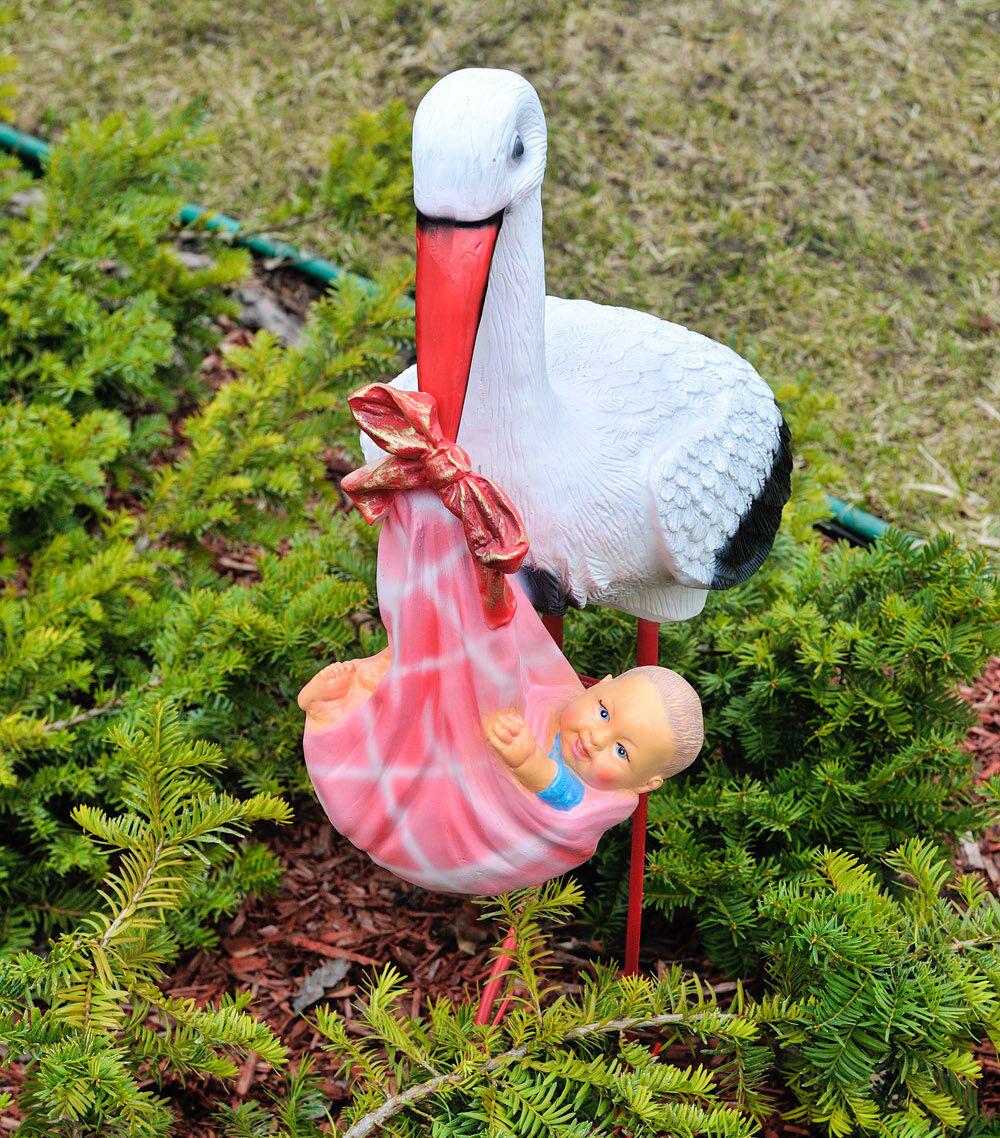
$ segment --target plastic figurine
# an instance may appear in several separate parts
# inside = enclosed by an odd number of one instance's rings
[[[519,784],[559,811],[571,809],[582,802],[585,785],[599,791],[651,792],[692,763],[701,749],[703,738],[701,704],[695,691],[682,677],[663,667],[640,667],[614,678],[610,675],[577,696],[557,716],[554,741],[547,753],[540,749],[522,714],[513,707],[484,718],[485,739]],[[320,731],[347,717],[369,699],[388,670],[392,657],[388,649],[372,657],[335,663],[324,668],[299,692],[298,705],[306,714],[306,731]]]
[[[791,455],[788,429],[767,383],[730,347],[641,311],[545,296],[541,192],[546,163],[547,131],[540,100],[527,80],[509,70],[469,69],[448,74],[426,93],[415,114],[412,155],[417,223],[417,363],[392,382],[401,390],[419,389],[440,396],[438,384],[469,376],[464,408],[444,430],[470,454],[474,468],[504,488],[522,516],[530,548],[518,579],[536,609],[553,614],[588,604],[606,605],[654,621],[684,620],[702,611],[709,590],[729,588],[754,574],[771,547],[790,488]],[[382,456],[377,446],[361,438],[367,462]]]
[[[698,699],[684,681],[663,669],[638,669],[586,691],[513,577],[527,550],[519,517],[500,488],[470,469],[468,455],[443,434],[434,397],[374,384],[350,396],[354,416],[392,457],[350,474],[342,483],[369,521],[382,521],[378,553],[377,593],[390,644],[374,657],[329,665],[303,688],[299,703],[307,712],[303,746],[310,778],[333,825],[380,864],[424,888],[468,894],[491,894],[535,884],[574,868],[591,856],[603,832],[632,814],[643,790],[690,763],[701,743]],[[560,747],[547,758],[522,753],[521,741],[554,739],[557,733],[569,749],[569,764]],[[609,752],[619,741],[628,751],[628,761]],[[551,774],[563,759],[562,774],[553,789]],[[496,713],[517,707],[518,721]]]
[[[651,792],[695,761],[703,743],[702,706],[693,688],[677,674],[662,667],[639,667],[614,678],[610,675],[575,698],[560,714],[554,740],[547,752],[541,749],[520,713],[514,708],[489,716],[485,725],[487,742],[520,784],[557,810],[570,810],[582,801],[585,785],[600,791]]]
[[[380,522],[377,593],[389,647],[372,658],[329,666],[304,687],[299,701],[307,713],[303,744],[309,776],[333,825],[382,866],[424,888],[468,894],[494,894],[554,878],[589,858],[605,830],[632,815],[643,793],[691,763],[701,746],[701,710],[692,688],[667,669],[636,669],[586,690],[532,607],[551,613],[588,603],[606,604],[651,620],[680,620],[700,612],[709,590],[730,587],[754,573],[769,551],[789,489],[791,462],[787,427],[764,380],[734,352],[695,333],[639,312],[545,297],[540,194],[547,148],[544,116],[531,84],[509,71],[469,70],[447,76],[424,97],[413,125],[414,194],[417,207],[416,364],[389,386],[373,383],[349,398],[369,463],[341,482],[368,522]]]

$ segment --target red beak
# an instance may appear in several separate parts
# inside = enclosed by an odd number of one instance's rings
[[[502,212],[484,221],[471,223],[428,218],[418,214],[417,227],[416,312],[416,342],[419,389],[435,396],[442,430],[453,441],[458,432],[475,343],[483,309],[492,258],[502,218]]]

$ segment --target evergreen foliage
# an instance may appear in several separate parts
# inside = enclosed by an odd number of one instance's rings
[[[144,118],[132,124],[117,115],[99,124],[80,123],[50,152],[45,171],[22,207],[0,211],[0,393],[7,413],[0,437],[0,512],[8,550],[27,551],[52,534],[104,515],[107,489],[130,493],[145,481],[138,460],[147,461],[170,442],[165,414],[205,392],[196,368],[206,347],[217,338],[211,320],[233,308],[223,289],[246,275],[249,263],[244,252],[216,245],[211,266],[188,271],[169,239],[175,236],[183,179],[195,170],[187,154],[200,139],[192,110],[160,129]],[[0,177],[0,205],[23,186],[23,177]]]
[[[0,259],[0,388],[6,406],[0,430],[0,771],[0,943],[27,945],[34,930],[59,927],[90,908],[108,861],[69,821],[73,804],[121,808],[122,759],[104,743],[109,722],[130,722],[154,701],[167,696],[185,711],[200,737],[225,747],[228,784],[267,792],[303,782],[295,691],[321,660],[373,650],[381,642],[356,615],[371,609],[373,534],[343,513],[323,458],[330,440],[343,433],[345,392],[389,371],[411,322],[397,307],[403,281],[387,282],[375,297],[349,285],[317,304],[300,347],[286,352],[265,332],[227,356],[234,379],[209,396],[194,367],[211,335],[208,320],[229,304],[220,286],[246,267],[244,256],[222,248],[213,267],[189,273],[168,243],[180,195],[172,188],[186,168],[184,119],[161,131],[116,120],[76,128],[66,146],[56,147],[28,216],[3,218]],[[274,884],[274,859],[258,847],[199,884],[181,921],[186,944],[210,937],[203,923],[234,907],[247,890]],[[167,434],[153,427],[174,404],[181,374],[188,390]],[[237,586],[225,563],[235,560],[249,583]]]
[[[795,1010],[774,999],[756,1005],[738,992],[736,1008],[722,1011],[710,991],[675,967],[658,978],[622,978],[609,969],[585,979],[579,997],[556,993],[545,981],[546,942],[539,925],[559,920],[582,899],[573,883],[550,883],[532,891],[500,898],[492,912],[516,930],[516,953],[509,972],[514,998],[500,1024],[476,1026],[474,1002],[455,1006],[443,999],[432,1004],[426,1018],[412,1018],[396,1010],[405,986],[397,970],[387,967],[374,979],[360,1012],[366,1035],[359,1039],[339,1015],[322,1009],[316,1021],[354,1083],[353,1099],[341,1120],[347,1138],[387,1132],[403,1135],[577,1136],[663,1133],[744,1138],[754,1132],[767,1103],[758,1092],[770,1055],[760,1039],[763,1025],[795,1018]],[[715,1062],[675,1063],[659,1057],[660,1048],[679,1042],[689,1043]]]
[[[320,1124],[331,1120],[321,1081],[313,1072],[315,1063],[308,1055],[300,1060],[295,1070],[287,1077],[285,1094],[270,1096],[271,1101],[267,1106],[255,1101],[241,1103],[234,1107],[223,1107],[217,1114],[226,1138],[320,1138],[326,1132]]]
[[[135,415],[172,410],[183,392],[198,394],[196,362],[215,337],[211,318],[233,308],[219,288],[245,277],[250,264],[244,251],[216,246],[212,265],[189,271],[168,238],[176,234],[182,187],[197,170],[190,157],[193,148],[206,140],[196,132],[197,112],[192,107],[164,126],[114,115],[99,123],[80,122],[49,153],[38,200],[32,200],[24,214],[3,217],[0,251],[0,310],[3,314],[0,358],[4,396],[53,403],[79,413],[99,407],[114,407]]]
[[[113,815],[96,806],[80,806],[74,812],[87,844],[115,852],[116,868],[105,877],[100,890],[104,905],[50,943],[46,954],[23,951],[0,961],[0,1042],[12,1053],[32,1059],[19,1104],[26,1117],[18,1132],[26,1138],[70,1138],[100,1132],[114,1138],[155,1138],[168,1132],[173,1118],[165,1102],[145,1085],[173,1075],[231,1077],[239,1071],[235,1059],[254,1053],[273,1065],[284,1061],[284,1049],[268,1028],[246,1012],[250,996],[227,998],[211,1008],[160,991],[161,967],[177,950],[166,918],[180,909],[213,854],[257,821],[287,822],[291,813],[280,799],[264,794],[241,800],[216,790],[213,776],[225,763],[221,749],[192,738],[177,712],[163,702],[145,709],[134,726],[111,729],[124,774],[119,793],[123,808]]]
[[[411,111],[403,99],[394,99],[375,111],[360,110],[329,142],[321,175],[300,184],[290,201],[272,210],[261,228],[319,227],[324,235],[322,243],[337,264],[364,273],[372,263],[382,264],[387,250],[400,234],[412,234],[415,217],[410,159],[411,139]],[[401,243],[397,254],[408,258],[409,242]]]
[[[547,947],[540,926],[561,920],[581,899],[576,886],[566,882],[498,900],[491,914],[516,930],[516,953],[507,974],[514,1000],[501,1024],[475,1025],[475,1004],[434,1003],[424,1019],[403,1015],[404,984],[393,967],[376,976],[351,1032],[341,1017],[321,1009],[316,1020],[353,1082],[352,1100],[340,1122],[349,1138],[375,1133],[454,1135],[752,1134],[774,1105],[761,1088],[774,1085],[777,1072],[801,1104],[785,1117],[805,1120],[836,1138],[854,1133],[901,1138],[936,1138],[975,1122],[975,1086],[983,1073],[972,1049],[983,1036],[1000,1042],[1000,905],[979,876],[952,878],[950,868],[928,843],[913,839],[884,856],[882,868],[898,882],[892,891],[855,857],[831,850],[818,851],[801,879],[781,881],[764,893],[759,908],[766,925],[764,993],[753,999],[738,985],[727,1009],[694,977],[674,966],[654,978],[622,978],[610,969],[583,978],[580,996],[570,997],[545,981]],[[683,1040],[706,1065],[679,1066],[662,1058]],[[295,1085],[284,1109],[307,1098]],[[233,1137],[274,1131],[234,1128]]]
[[[974,1084],[984,1075],[971,1046],[985,1036],[1000,1046],[1000,905],[981,876],[966,875],[952,883],[950,866],[927,842],[912,838],[886,857],[886,865],[903,878],[903,888],[889,892],[857,858],[831,849],[815,853],[807,875],[771,885],[760,902],[760,915],[766,923],[768,975],[776,993],[799,1008],[800,1020],[776,1026],[781,1071],[802,1105],[793,1115],[821,1125],[838,1138],[859,1131],[903,1138],[930,1138],[965,1125],[975,1108]]]
[[[1000,642],[1000,593],[981,556],[964,551],[945,535],[920,546],[893,532],[868,551],[841,545],[825,550],[816,542],[795,545],[736,595],[724,595],[696,627],[666,630],[661,658],[688,675],[704,699],[707,747],[689,775],[667,784],[650,802],[654,841],[647,895],[667,913],[693,908],[710,951],[729,969],[741,971],[756,953],[762,932],[757,901],[769,884],[807,870],[814,848],[834,846],[873,862],[908,837],[939,840],[981,828],[992,811],[973,789],[971,756],[961,747],[973,715],[954,690],[958,682],[973,677]]]
[[[395,98],[377,111],[360,111],[347,125],[346,129],[331,140],[325,169],[315,188],[315,199],[337,219],[338,227],[348,232],[372,235],[389,228],[409,230],[415,217],[411,168],[408,160],[411,143],[410,109],[404,100]]]

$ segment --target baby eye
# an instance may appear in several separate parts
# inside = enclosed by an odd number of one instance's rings
[[[610,717],[607,709],[603,703],[599,701],[599,716],[604,720],[609,720]]]
[[[616,746],[615,750],[618,757],[627,761],[628,759],[628,753],[626,749],[622,744],[618,743]]]

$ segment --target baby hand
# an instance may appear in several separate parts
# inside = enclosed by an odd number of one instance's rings
[[[487,741],[504,763],[511,768],[521,767],[536,751],[536,742],[522,716],[513,709],[488,717],[485,723],[485,730]]]

